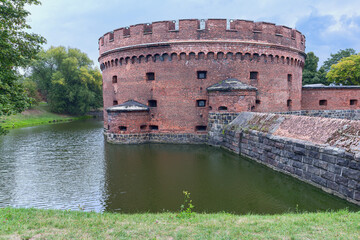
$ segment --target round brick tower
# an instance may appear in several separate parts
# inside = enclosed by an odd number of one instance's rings
[[[99,61],[103,75],[104,119],[106,133],[118,135],[114,142],[124,142],[118,138],[134,135],[148,136],[152,134],[154,139],[156,134],[166,134],[170,136],[205,135],[209,112],[238,112],[242,111],[279,112],[300,110],[301,104],[302,71],[305,58],[305,37],[297,30],[269,23],[240,20],[212,19],[205,20],[187,19],[188,20],[154,22],[150,24],[139,24],[124,28],[120,28],[106,34],[99,39]]]

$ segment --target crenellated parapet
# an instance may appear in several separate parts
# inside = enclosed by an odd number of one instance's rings
[[[172,44],[181,42],[204,43],[208,42],[213,43],[217,42],[245,44],[266,44],[273,47],[283,47],[303,54],[305,50],[305,36],[298,31],[285,26],[281,26],[265,22],[256,22],[244,20],[209,19],[205,20],[191,19],[183,19],[178,21],[160,21],[149,24],[143,24],[131,25],[130,27],[120,28],[106,34],[99,39],[99,47],[100,57],[104,56],[113,52],[126,50],[130,48],[145,47],[150,44],[154,48],[156,43],[160,46],[166,44]]]

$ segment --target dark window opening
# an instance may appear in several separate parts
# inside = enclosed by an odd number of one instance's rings
[[[153,72],[147,72],[146,75],[146,80],[151,81],[151,80],[155,80],[155,73]]]
[[[287,77],[288,82],[291,82],[292,80],[292,74],[288,74]]]
[[[114,100],[113,103],[113,105],[118,105],[118,101],[116,100]]]
[[[250,72],[250,79],[253,80],[257,80],[258,78],[258,72]]]
[[[358,100],[354,99],[351,99],[350,101],[350,105],[357,105]]]
[[[254,111],[255,110],[255,106],[251,106],[251,111]]]
[[[227,110],[229,109],[225,106],[222,106],[218,107],[218,110]]]
[[[147,126],[148,125],[141,125],[140,128],[142,130],[146,130]]]
[[[109,126],[108,124],[107,129],[110,130],[110,125]]]
[[[257,99],[256,102],[256,104],[260,104],[261,102],[261,101]]]
[[[205,107],[206,105],[206,100],[199,100],[195,101],[197,102],[197,107]]]
[[[117,83],[117,76],[113,76],[112,79],[112,83]]]
[[[150,130],[157,130],[160,128],[156,125],[151,125],[149,126]]]
[[[122,131],[126,131],[127,129],[127,127],[125,126],[119,126],[119,130]]]
[[[157,101],[155,100],[149,100],[148,102],[148,106],[151,107],[157,107]]]
[[[196,131],[206,131],[207,127],[208,126],[199,125],[201,126],[197,126],[195,127]]]
[[[209,110],[212,110],[212,106],[209,106]]]
[[[327,100],[320,100],[319,103],[319,105],[324,106],[328,105],[327,104]]]
[[[290,99],[288,100],[287,101],[287,107],[290,107],[292,104],[292,100]]]
[[[207,71],[197,71],[197,78],[200,79],[206,79],[207,77]]]

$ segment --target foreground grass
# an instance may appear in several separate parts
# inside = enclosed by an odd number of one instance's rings
[[[0,118],[0,124],[3,128],[8,129],[25,127],[38,125],[49,124],[59,122],[63,122],[81,119],[83,118],[87,118],[86,116],[81,117],[77,117],[71,116],[52,113],[49,110],[49,106],[45,103],[40,103],[40,105],[31,108],[23,112],[15,115],[8,116],[4,116]]]
[[[213,214],[195,214],[189,218],[179,218],[175,213],[139,214],[94,213],[75,211],[45,210],[4,208],[0,212],[0,239],[185,239],[314,239],[360,239],[360,212],[352,213],[345,210],[336,212],[269,215],[248,215],[240,216],[223,213]]]

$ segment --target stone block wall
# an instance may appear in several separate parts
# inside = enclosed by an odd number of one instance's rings
[[[228,113],[214,112],[210,112],[208,118],[208,136],[209,134],[208,144],[216,146],[220,146],[223,142],[224,132],[223,134],[224,127],[231,123],[239,114],[240,113]]]
[[[270,114],[242,113],[229,124],[220,119],[227,119],[228,116],[222,116],[218,113],[213,116],[214,122],[209,134],[209,143],[214,142],[218,145],[231,151],[252,159],[276,170],[292,176],[320,188],[325,191],[338,196],[356,204],[360,205],[360,155],[357,148],[351,148],[347,149],[335,145],[333,140],[328,143],[325,139],[337,137],[338,142],[342,141],[338,134],[334,134],[336,128],[342,128],[349,125],[357,125],[359,121],[340,120],[332,119],[321,119],[315,120],[308,117],[289,116]],[[315,129],[319,127],[324,128],[319,132],[315,131],[314,139],[305,140],[293,138],[296,135],[291,135],[291,131],[287,132],[291,138],[284,135],[286,129],[297,128],[288,122],[292,122],[305,132],[306,130],[303,124],[312,120],[313,124],[306,127]],[[327,135],[321,131],[328,125],[332,127],[325,131],[329,134]],[[360,137],[356,135],[353,141],[357,145],[355,140]]]

